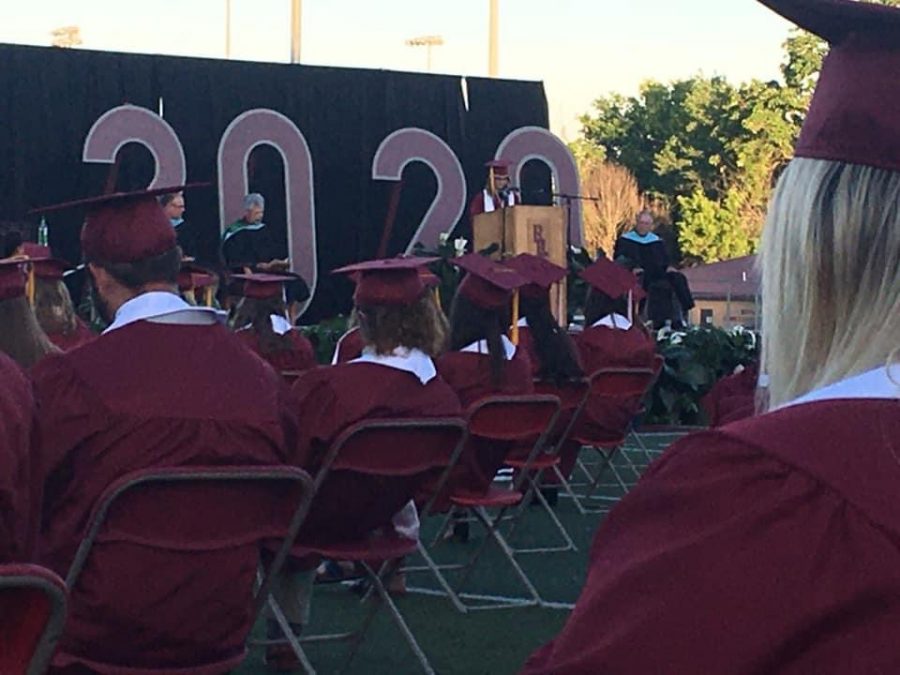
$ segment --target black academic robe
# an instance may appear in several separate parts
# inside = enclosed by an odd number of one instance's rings
[[[645,287],[652,282],[665,278],[666,272],[670,264],[670,258],[663,240],[658,238],[649,243],[640,243],[623,236],[618,238],[615,244],[613,259],[617,261],[621,258],[625,258],[629,263],[629,267],[641,267],[644,271],[644,283]]]

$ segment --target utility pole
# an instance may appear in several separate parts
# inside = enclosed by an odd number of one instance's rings
[[[296,64],[300,63],[301,59],[301,37],[302,15],[302,0],[291,0],[291,63]]]
[[[231,0],[225,0],[225,57],[230,59],[231,51]]]
[[[489,0],[489,18],[488,73],[489,77],[498,77],[498,57],[499,23],[499,0]]]
[[[432,47],[441,46],[445,43],[441,35],[427,35],[406,40],[405,45],[412,47],[426,47],[426,64],[427,72],[431,72],[432,68]]]

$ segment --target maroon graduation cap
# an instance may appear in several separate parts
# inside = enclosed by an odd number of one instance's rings
[[[269,299],[283,296],[284,290],[284,284],[293,281],[294,277],[282,275],[263,273],[254,273],[252,274],[236,274],[232,275],[232,279],[243,281],[242,287],[238,295],[246,298],[257,299]]]
[[[871,3],[846,0],[759,0],[765,5],[798,26],[827,40],[832,46],[824,61],[815,92],[795,150],[795,156],[844,162],[900,172],[900,9]]]
[[[510,162],[505,160],[497,159],[486,162],[485,165],[489,171],[491,178],[496,177],[509,177]]]
[[[520,288],[520,292],[523,297],[537,299],[545,298],[552,285],[559,282],[567,276],[567,270],[545,258],[526,253],[521,254],[502,262],[517,272],[529,282]]]
[[[467,271],[467,275],[460,284],[457,292],[477,306],[486,309],[499,309],[508,304],[513,297],[514,291],[527,284],[528,280],[511,268],[475,253],[450,260],[453,264]]]
[[[200,288],[207,288],[214,285],[217,280],[216,275],[210,270],[191,261],[182,261],[180,269],[177,278],[179,290],[182,292]]]
[[[638,286],[636,277],[627,269],[605,258],[599,258],[596,262],[583,270],[580,275],[590,286],[614,299],[624,296],[630,291],[636,291]]]
[[[22,244],[23,250],[23,254],[31,264],[31,270],[35,277],[52,281],[59,281],[63,279],[64,274],[67,270],[72,269],[72,265],[60,259],[53,256],[50,247],[30,242],[26,242]]]
[[[0,262],[0,301],[21,297],[25,295],[28,275],[26,269],[27,261],[20,259],[9,259]]]
[[[382,305],[393,306],[411,305],[424,295],[427,289],[419,269],[439,259],[435,257],[399,257],[366,261],[350,265],[334,270],[333,273],[351,275],[357,283],[353,301],[361,308]]]
[[[186,185],[131,192],[119,192],[77,200],[33,210],[31,213],[39,214],[80,207],[86,208],[85,223],[80,235],[83,254],[87,260],[111,263],[128,263],[160,255],[174,248],[177,244],[175,231],[156,198],[161,195],[179,192],[201,184],[196,183]]]

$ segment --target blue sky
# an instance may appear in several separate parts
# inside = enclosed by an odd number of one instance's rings
[[[578,135],[577,116],[589,110],[592,99],[609,92],[634,93],[642,80],[655,79],[665,81],[698,73],[724,75],[736,81],[757,77],[767,79],[777,77],[782,45],[790,25],[752,0],[501,0],[500,76],[545,81],[554,131],[571,139]],[[485,76],[487,68],[487,0],[380,0],[303,0],[302,61],[313,64],[415,70],[425,70],[425,49],[404,46],[406,38],[439,33],[446,44],[433,50],[433,71]],[[11,0],[0,3],[0,42],[49,44],[51,29],[65,25],[79,25],[86,48],[215,57],[224,56],[224,0],[155,0],[154,4],[120,0]],[[289,60],[289,0],[232,0],[232,57],[265,61]]]

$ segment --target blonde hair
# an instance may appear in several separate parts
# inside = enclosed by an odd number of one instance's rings
[[[763,363],[769,378],[769,405],[775,407],[808,392],[895,360],[900,342],[900,264],[900,173],[863,166],[823,160],[799,158],[793,160],[780,178],[770,205],[762,243]]]
[[[41,328],[26,298],[21,296],[0,301],[0,351],[4,352],[24,368],[29,369],[45,356],[50,353],[60,352],[50,341]]]

